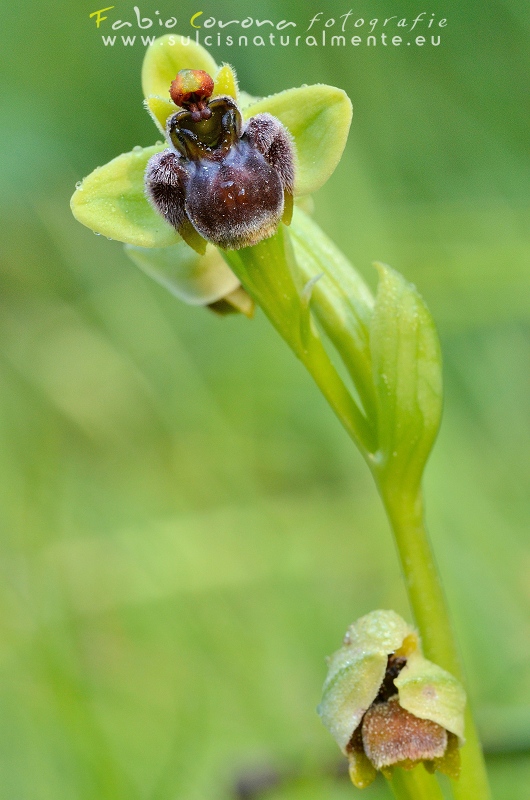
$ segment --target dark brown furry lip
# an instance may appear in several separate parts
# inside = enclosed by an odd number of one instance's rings
[[[268,113],[259,114],[244,123],[238,104],[229,96],[210,97],[213,90],[213,79],[204,71],[182,70],[171,84],[170,96],[183,107],[167,121],[168,148],[150,159],[146,168],[145,183],[147,197],[156,210],[174,227],[188,244],[201,253],[209,241],[222,249],[236,249],[257,244],[261,240],[273,235],[280,221],[290,222],[294,184],[294,151],[290,135],[279,121]]]

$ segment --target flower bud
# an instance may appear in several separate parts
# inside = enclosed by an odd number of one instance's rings
[[[323,689],[323,698],[318,710],[323,722],[349,759],[351,781],[360,789],[372,783],[378,770],[385,772],[396,766],[411,770],[421,761],[429,771],[439,770],[456,778],[459,771],[459,748],[463,743],[463,715],[466,699],[462,686],[454,677],[422,655],[418,634],[396,612],[379,610],[365,615],[347,629],[342,648],[331,656],[328,662],[328,673]]]

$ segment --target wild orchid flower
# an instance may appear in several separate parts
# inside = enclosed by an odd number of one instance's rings
[[[212,243],[227,249],[253,244],[276,231],[281,218],[290,222],[292,199],[309,195],[323,185],[338,164],[345,145],[351,119],[351,102],[342,90],[321,84],[291,89],[258,100],[239,90],[234,72],[228,64],[219,67],[203,47],[173,34],[159,38],[147,49],[141,74],[146,108],[165,140],[147,148],[136,147],[94,171],[79,184],[70,202],[75,218],[97,233],[125,243],[128,255],[143,269],[185,301],[193,304],[212,305],[220,310],[227,304],[251,314],[253,303]],[[207,152],[213,134],[222,128],[228,110],[233,115],[232,130],[224,130],[226,158],[234,162],[243,129],[247,171],[251,158],[265,139],[278,167],[264,174],[264,158],[254,167],[253,180],[246,179],[247,192],[231,203],[228,186],[220,202],[220,187],[204,186],[204,169],[193,169],[193,185],[187,195],[188,214],[184,208],[183,194],[174,189],[168,202],[164,197],[157,203],[161,182],[156,180],[171,161],[174,170],[169,180],[178,185],[177,168],[182,175],[189,163],[194,168],[199,160],[187,157],[191,150]],[[167,123],[193,113],[174,102],[185,99],[185,89],[192,96],[202,93],[208,102],[204,107],[214,109],[213,116],[195,123],[195,132],[188,130],[186,143],[177,125]],[[244,225],[254,209],[269,194],[261,228]],[[212,219],[213,209],[225,216],[224,225]],[[199,73],[205,76],[206,87],[192,84]],[[202,159],[200,166],[212,166],[212,159]],[[180,73],[181,88],[177,90],[174,83]],[[278,172],[281,176],[281,198],[278,192]],[[239,236],[233,231],[238,226],[244,230]],[[160,213],[164,203],[168,213]],[[248,146],[251,133],[253,147]]]

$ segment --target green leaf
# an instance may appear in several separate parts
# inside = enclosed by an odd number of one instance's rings
[[[154,95],[163,98],[168,96],[170,84],[181,69],[194,69],[203,70],[213,76],[217,73],[217,64],[211,56],[203,47],[184,37],[173,34],[168,34],[157,39],[146,50],[142,67],[142,87],[145,98]],[[190,41],[186,46],[185,41]]]
[[[229,268],[215,247],[208,245],[205,256],[200,256],[181,240],[175,245],[159,248],[148,248],[126,245],[125,251],[137,266],[180,299],[191,305],[208,305],[222,299],[240,286],[240,282]]]
[[[403,277],[389,267],[377,264],[380,278],[371,325],[370,340],[378,419],[378,450],[374,464],[384,483],[398,491],[406,490],[413,494],[417,493],[425,464],[439,428],[442,408],[442,387],[440,346],[432,317],[415,287],[405,281]]]
[[[143,247],[162,247],[180,242],[180,238],[176,231],[151,207],[144,193],[144,173],[149,158],[164,149],[165,145],[156,145],[148,148],[139,148],[119,156],[107,164],[98,168],[85,178],[72,197],[71,202],[71,209],[77,220],[95,232],[126,243]]]
[[[296,146],[297,162],[295,194],[300,195],[314,192],[326,182],[336,168],[345,147],[352,116],[351,103],[345,92],[337,88],[321,84],[290,89],[263,99],[245,109],[243,114],[247,119],[260,113],[268,112],[279,119],[292,135]]]

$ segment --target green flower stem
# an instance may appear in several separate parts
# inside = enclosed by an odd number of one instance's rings
[[[403,492],[388,490],[375,471],[374,476],[380,490],[394,535],[406,584],[409,600],[415,621],[421,633],[425,656],[450,672],[466,685],[445,599],[425,525],[421,490],[413,497]],[[455,800],[487,800],[491,796],[481,747],[469,703],[466,707],[466,743],[461,752],[462,767],[460,778],[452,783]]]
[[[380,490],[395,538],[406,584],[407,592],[416,623],[421,632],[424,652],[426,657],[438,664],[461,680],[461,667],[448,614],[445,599],[424,524],[422,496],[420,492],[415,496],[409,497],[402,491],[389,491],[377,473],[376,468],[374,476]]]
[[[282,225],[274,236],[261,242],[253,247],[234,251],[222,251],[223,256],[248,292],[261,307],[276,329],[307,368],[348,433],[363,453],[369,453],[375,445],[374,434],[367,420],[333,365],[311,320],[309,309],[309,297],[305,298],[296,287],[294,279],[294,256],[289,237]]]
[[[234,251],[223,251],[223,256],[243,285],[311,374],[332,408],[370,466],[384,503],[395,538],[415,621],[421,635],[427,657],[462,680],[462,671],[445,601],[424,523],[421,491],[406,481],[401,485],[388,480],[384,465],[378,464],[375,427],[365,415],[332,364],[311,319],[309,304],[352,376],[365,411],[371,416],[374,406],[372,391],[367,387],[368,323],[373,302],[363,284],[352,275],[352,267],[326,238],[315,233],[315,224],[309,221],[305,230],[293,225],[294,251],[288,233],[282,225],[275,235],[253,247]],[[460,780],[452,782],[455,800],[488,800],[490,796],[483,757],[473,721],[468,707],[466,722],[467,742],[461,753],[462,769]],[[392,782],[397,797],[434,800],[442,796],[436,778],[418,769],[407,775],[400,770]],[[318,281],[312,285],[320,273],[325,275],[327,285]]]
[[[322,328],[339,353],[359,394],[367,418],[375,418],[376,399],[373,385],[369,335],[369,329],[374,303],[372,294],[360,276],[338,248],[305,213],[296,207],[290,231],[302,285],[322,274],[322,264],[326,265],[325,280],[317,280],[312,288],[311,308]]]
[[[411,771],[405,771],[401,769],[394,769],[391,776],[387,779],[396,800],[443,800],[443,794],[440,786],[433,775],[428,774],[423,766],[419,766]]]
[[[491,794],[483,753],[469,702],[467,703],[465,715],[466,744],[461,752],[461,760],[462,764],[461,775],[458,781],[453,781],[453,793],[456,800],[490,800]]]

